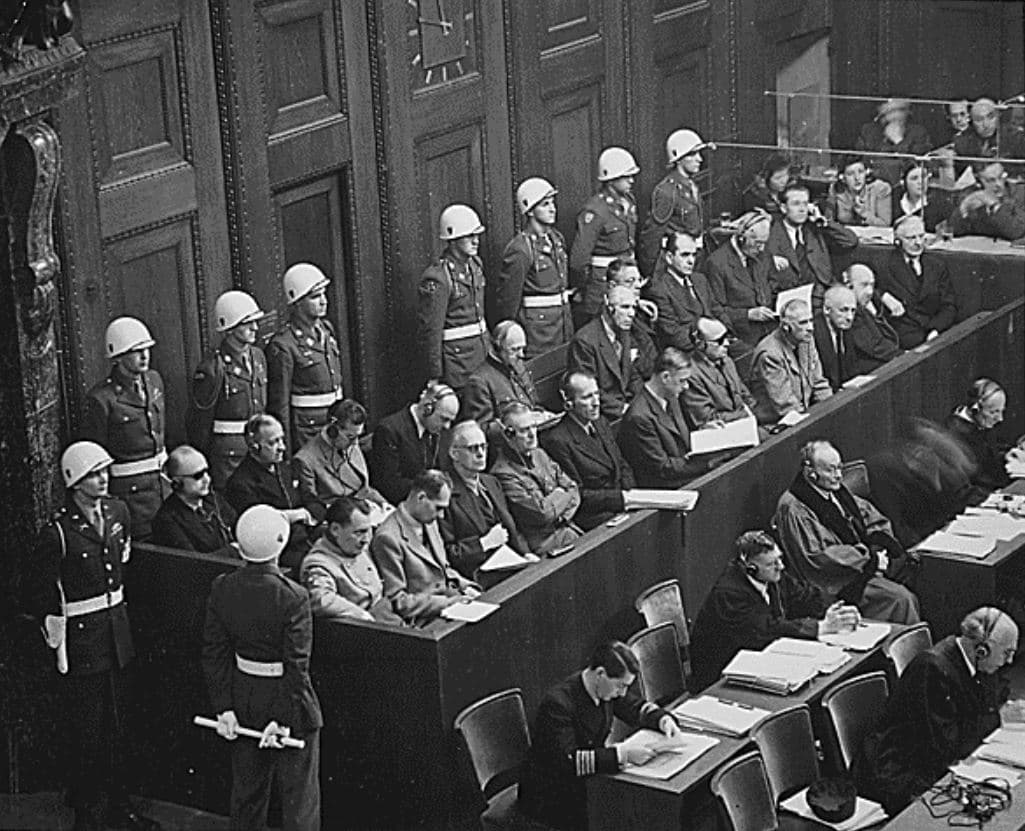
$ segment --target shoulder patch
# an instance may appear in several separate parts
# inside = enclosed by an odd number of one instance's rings
[[[438,281],[433,279],[422,281],[419,287],[419,292],[422,294],[433,294],[437,292],[439,287]]]
[[[585,211],[583,215],[583,220],[584,224],[589,224],[595,217],[594,212],[590,211]]]

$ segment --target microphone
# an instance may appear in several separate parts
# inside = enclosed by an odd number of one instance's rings
[[[1025,104],[1025,93],[1019,93],[1019,94],[1003,101],[998,102],[996,106],[999,109],[1006,109],[1012,107],[1010,106]]]

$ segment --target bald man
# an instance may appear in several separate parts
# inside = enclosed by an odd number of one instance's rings
[[[855,375],[870,373],[899,354],[901,350],[898,336],[884,314],[884,306],[875,291],[875,275],[869,266],[855,263],[844,272],[844,280],[854,293],[856,305],[854,317],[846,343],[852,355],[853,371]]]
[[[995,162],[984,165],[978,175],[981,188],[965,196],[958,207],[951,214],[949,222],[955,236],[976,235],[1009,240],[1015,240],[1025,236],[1025,212],[1007,190],[1007,175],[1002,164]]]
[[[238,514],[225,499],[212,490],[209,464],[203,453],[188,445],[181,445],[170,453],[164,467],[164,473],[171,485],[172,493],[164,502],[154,518],[152,540],[154,544],[183,550],[239,556],[233,531]]]
[[[856,310],[856,301],[854,293],[850,288],[842,285],[835,285],[826,290],[823,300],[823,309],[814,317],[814,341],[825,376],[834,392],[840,389],[844,383],[855,375],[854,366],[854,358],[848,341]]]
[[[714,423],[734,421],[751,415],[755,406],[754,398],[739,376],[736,366],[728,353],[731,339],[727,328],[721,321],[702,317],[695,323],[693,341],[695,347],[692,353],[692,371],[682,397],[686,411],[694,425],[699,428]]]
[[[897,681],[880,723],[866,738],[854,769],[860,795],[881,802],[891,817],[946,774],[949,765],[968,756],[990,732],[1000,726],[999,708],[1005,695],[995,674],[1014,660],[1020,631],[1009,615],[996,607],[982,607],[968,614],[961,623],[959,634],[947,637],[915,657]]]
[[[995,102],[988,98],[980,98],[970,106],[970,127],[953,139],[955,155],[959,157],[1007,158],[1018,159],[1025,159],[1025,143],[1021,133],[1000,129],[1000,112]],[[971,162],[955,159],[955,170],[959,176],[970,163],[977,175],[981,170],[985,162]]]
[[[525,362],[527,338],[524,328],[516,321],[504,320],[495,325],[491,337],[491,346],[486,360],[470,374],[461,395],[463,417],[475,420],[485,431],[490,441],[498,441],[500,430],[497,420],[502,407],[512,401],[518,401],[532,407],[537,404],[536,393],[533,380]]]

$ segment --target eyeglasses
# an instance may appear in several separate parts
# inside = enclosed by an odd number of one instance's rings
[[[455,448],[469,451],[471,453],[482,453],[487,451],[487,443],[479,443],[477,444],[471,444],[457,445]]]
[[[204,468],[194,473],[178,474],[183,478],[192,479],[196,481],[200,481],[209,474],[209,468]]]
[[[729,332],[724,332],[720,337],[712,339],[707,339],[706,337],[706,342],[710,344],[725,345],[731,341],[731,337]]]

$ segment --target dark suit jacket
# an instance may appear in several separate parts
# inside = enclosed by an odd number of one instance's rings
[[[746,267],[732,243],[728,242],[721,245],[709,258],[706,265],[708,279],[717,303],[723,307],[725,318],[721,321],[729,326],[733,333],[751,349],[776,326],[773,321],[761,322],[749,321],[747,315],[749,309],[759,306],[774,309],[776,292],[772,283],[775,270],[772,259],[764,253],[753,259],[753,269]]]
[[[898,335],[884,315],[880,313],[874,314],[866,308],[858,306],[847,341],[848,350],[853,348],[855,374],[863,374],[870,373],[883,364],[900,354],[901,350]],[[879,298],[873,298],[874,306],[878,311],[883,308]]]
[[[922,276],[918,277],[911,268],[900,251],[892,251],[884,269],[879,271],[877,291],[881,295],[888,291],[905,306],[905,315],[889,319],[899,338],[901,348],[910,349],[921,344],[930,330],[934,329],[941,332],[949,328],[956,320],[957,310],[948,267],[942,259],[927,252],[921,256]]]
[[[277,465],[277,474],[248,454],[227,480],[224,496],[240,516],[247,508],[257,504],[266,504],[282,510],[300,507],[302,502],[293,484],[290,470],[284,462]],[[301,523],[292,523],[289,544],[280,559],[284,566],[298,566],[312,541],[308,537],[307,527]]]
[[[692,348],[689,333],[690,327],[700,316],[725,320],[725,311],[714,295],[708,278],[696,271],[690,277],[694,290],[693,294],[668,271],[654,277],[645,291],[645,296],[657,304],[659,312],[658,318],[655,322],[656,336],[660,350],[670,346],[686,351]]]
[[[617,359],[614,348],[606,335],[601,316],[597,316],[577,331],[570,346],[567,371],[583,370],[595,375],[600,390],[602,415],[612,421],[621,417],[627,404],[634,398],[643,384],[643,379],[634,364],[631,354],[635,348],[630,333],[623,333],[621,341],[623,347],[621,356]]]
[[[389,502],[396,505],[406,497],[415,476],[426,469],[438,466],[439,453],[432,454],[429,449],[427,432],[420,438],[410,409],[406,407],[382,419],[374,431],[371,454],[371,482]]]
[[[858,246],[858,237],[850,230],[832,221],[827,221],[822,227],[806,223],[803,227],[803,231],[809,271],[806,275],[801,275],[797,253],[792,244],[781,217],[772,221],[765,252],[771,257],[775,255],[784,257],[790,264],[789,268],[781,271],[772,271],[778,290],[788,289],[813,282],[813,298],[820,307],[822,297],[826,289],[837,282],[839,271],[834,269],[831,252],[843,252],[852,250]]]
[[[714,420],[731,421],[746,417],[745,406],[754,412],[755,400],[742,380],[732,359],[726,356],[720,364],[714,364],[702,352],[695,350],[692,360],[692,373],[682,397],[689,421],[697,427],[701,427]]]
[[[543,445],[549,454],[580,487],[581,504],[573,520],[586,531],[596,527],[613,515],[624,510],[623,491],[635,487],[633,472],[617,445],[608,422],[602,416],[593,424],[594,432],[589,436],[575,418],[568,414],[555,426],[543,433]]]
[[[721,574],[697,616],[691,632],[691,655],[694,671],[694,689],[699,690],[717,681],[723,669],[740,649],[761,650],[780,637],[816,639],[818,630],[818,621],[824,614],[829,603],[819,590],[784,572],[780,583],[768,585],[769,604],[751,582],[738,561],[733,560]]]
[[[481,547],[480,537],[487,533],[496,522],[505,528],[509,536],[507,545],[520,554],[526,553],[529,549],[518,529],[508,507],[502,487],[494,477],[485,473],[480,474],[480,483],[488,494],[495,520],[489,521],[482,498],[472,492],[458,473],[451,471],[452,484],[450,505],[438,523],[439,528],[450,563],[456,570],[469,579],[473,579],[475,570],[489,557]]]
[[[234,541],[234,528],[238,513],[217,493],[212,492],[202,502],[201,513],[193,510],[175,493],[166,499],[154,519],[151,541],[155,544],[184,550],[231,555],[238,554],[229,544]]]
[[[638,485],[647,488],[677,488],[708,470],[708,462],[684,458],[690,450],[689,429],[677,401],[670,401],[667,410],[663,410],[660,404],[645,387],[628,409],[620,426],[619,443],[625,458],[634,472]]]
[[[843,383],[855,376],[854,365],[855,361],[851,350],[850,331],[843,332],[844,350],[838,359],[824,313],[819,312],[814,315],[814,340],[824,374],[834,392],[839,390]]]

